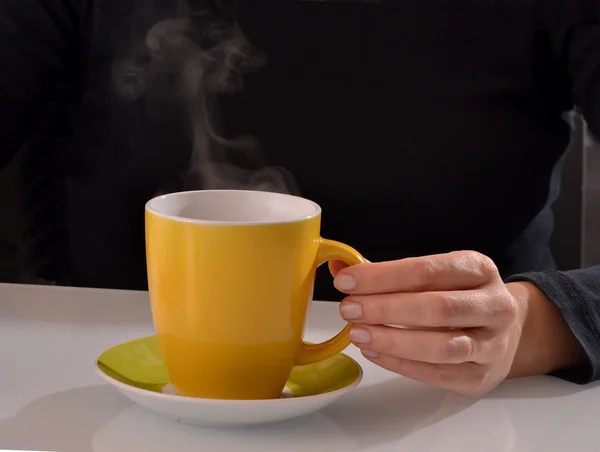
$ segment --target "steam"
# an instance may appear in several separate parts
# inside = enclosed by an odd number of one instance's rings
[[[200,6],[191,4],[195,0],[177,0],[175,17],[162,18],[151,26],[140,43],[136,43],[126,57],[118,59],[114,67],[113,78],[118,93],[127,99],[134,101],[142,97],[160,77],[170,77],[174,80],[165,94],[169,101],[179,103],[185,110],[193,148],[188,172],[185,176],[186,188],[219,189],[245,189],[289,193],[298,192],[292,176],[283,169],[260,165],[263,158],[260,144],[256,138],[247,136],[231,138],[222,137],[218,114],[218,95],[239,92],[243,87],[243,74],[259,70],[267,64],[267,56],[252,45],[236,23],[229,19],[217,0],[201,2]]]

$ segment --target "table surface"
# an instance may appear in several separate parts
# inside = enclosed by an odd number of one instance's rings
[[[93,369],[96,356],[111,345],[153,333],[147,293],[135,292],[0,284],[0,449],[66,452],[182,452],[186,451],[327,452],[375,451],[446,452],[598,452],[597,432],[600,415],[600,387],[596,385],[582,387],[548,377],[540,377],[507,382],[485,399],[468,399],[394,375],[365,361],[352,346],[346,351],[364,366],[365,377],[359,388],[336,403],[318,413],[283,423],[240,429],[212,429],[181,425],[165,420],[134,404],[101,381]],[[315,302],[310,312],[308,340],[324,340],[342,326],[335,303]]]

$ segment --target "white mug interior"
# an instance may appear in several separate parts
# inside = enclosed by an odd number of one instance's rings
[[[307,199],[291,195],[269,192],[245,190],[200,190],[198,191],[177,192],[156,197],[147,202],[146,210],[156,215],[173,219],[179,221],[208,224],[240,224],[238,225],[285,223],[303,221],[319,215],[321,211],[320,206],[314,202]]]

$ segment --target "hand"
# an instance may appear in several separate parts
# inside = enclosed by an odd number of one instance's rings
[[[489,392],[508,376],[518,349],[523,328],[527,315],[527,298],[517,299],[503,282],[493,261],[484,255],[469,250],[380,263],[369,263],[341,269],[341,263],[333,262],[330,267],[335,276],[335,286],[341,291],[350,295],[340,304],[340,312],[343,318],[352,323],[351,339],[367,359],[384,368],[412,379],[449,389],[461,395],[478,396]],[[385,325],[400,325],[404,328],[396,328]]]

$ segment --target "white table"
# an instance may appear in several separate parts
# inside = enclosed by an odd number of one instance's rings
[[[581,387],[547,377],[508,382],[485,399],[470,400],[393,375],[368,363],[352,347],[346,352],[359,359],[365,370],[365,380],[355,392],[317,414],[288,422],[255,428],[220,430],[179,425],[165,420],[133,404],[99,379],[93,367],[97,355],[112,344],[153,333],[147,293],[10,285],[0,285],[0,449],[67,452],[183,452],[192,451],[321,452],[382,451],[407,452],[590,452],[599,450],[600,386]],[[312,309],[308,340],[324,340],[342,326],[335,303],[315,303]]]

